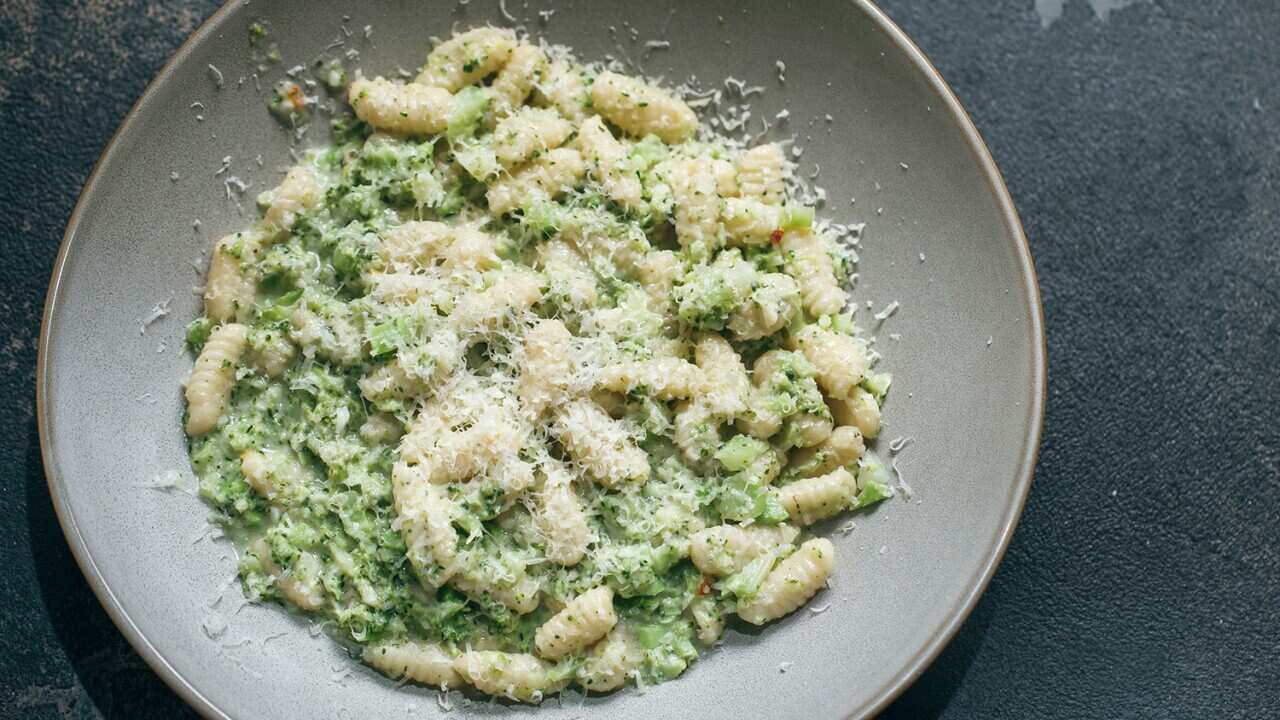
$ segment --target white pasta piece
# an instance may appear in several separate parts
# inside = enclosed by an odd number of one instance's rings
[[[750,340],[769,336],[787,327],[800,310],[800,288],[794,279],[783,273],[767,273],[760,276],[758,281],[747,300],[737,307],[728,319],[728,327],[740,340]]]
[[[640,257],[636,263],[636,269],[642,286],[649,298],[650,308],[657,312],[663,312],[671,305],[671,291],[675,283],[683,274],[684,270],[682,262],[677,254],[669,250],[655,250]]]
[[[739,603],[736,613],[744,620],[757,626],[789,614],[804,604],[825,584],[833,569],[834,561],[834,546],[827,538],[816,538],[805,542],[794,553],[777,564],[765,579],[756,595],[747,602]]]
[[[374,402],[380,402],[393,399],[405,400],[426,395],[439,376],[451,369],[443,364],[433,366],[424,373],[420,368],[407,366],[402,358],[397,357],[371,370],[369,374],[359,380],[358,385],[364,397]]]
[[[537,264],[547,277],[549,286],[548,295],[560,298],[571,307],[581,313],[596,305],[599,297],[596,278],[586,260],[569,244],[559,240],[551,240],[538,245],[536,250]]]
[[[780,206],[770,205],[754,199],[734,197],[724,199],[721,219],[726,233],[726,237],[730,244],[763,246],[769,243],[773,232],[780,227],[782,210]]]
[[[621,207],[631,210],[637,210],[642,204],[642,186],[626,148],[615,138],[599,116],[595,116],[582,123],[578,131],[578,145],[586,161],[590,174],[603,185],[607,195]]]
[[[529,614],[539,606],[541,585],[536,578],[526,575],[521,575],[513,583],[498,585],[481,579],[472,575],[460,573],[451,579],[452,584],[459,590],[474,599],[491,601],[502,605],[519,615]]]
[[[692,138],[698,127],[697,115],[683,101],[663,90],[635,78],[604,71],[596,77],[591,87],[591,97],[593,108],[626,133],[638,137],[654,134],[670,145]]]
[[[521,106],[529,96],[535,85],[540,82],[547,68],[548,60],[544,52],[537,46],[523,43],[516,46],[505,65],[499,70],[489,89],[493,96],[499,114],[505,114]]]
[[[517,387],[517,392],[523,408],[536,419],[548,408],[562,403],[566,396],[567,384],[570,380],[572,336],[560,320],[545,319],[537,321],[526,333],[524,340],[524,359]]]
[[[573,124],[561,118],[554,110],[524,106],[499,122],[494,130],[492,144],[497,161],[506,168],[521,164],[540,154],[561,146],[573,132]]]
[[[544,478],[542,487],[537,494],[534,518],[538,528],[545,541],[547,559],[560,565],[569,566],[577,564],[584,556],[593,537],[582,502],[572,487],[570,474],[559,462],[548,458],[543,463]]]
[[[192,437],[202,435],[213,429],[223,414],[234,382],[237,365],[247,345],[248,329],[243,325],[233,323],[220,326],[213,330],[196,360],[185,390],[185,397],[188,405],[187,434]]]
[[[362,439],[370,443],[387,443],[396,441],[403,435],[403,429],[399,420],[393,415],[389,413],[375,413],[368,416],[358,431]]]
[[[613,607],[613,590],[607,586],[602,585],[582,593],[567,603],[565,607],[535,630],[535,648],[541,657],[551,660],[556,660],[589,647],[609,633],[617,623],[617,617]]]
[[[743,526],[726,524],[704,529],[694,534],[690,539],[690,559],[703,574],[720,577],[731,575],[741,570],[754,559],[781,546],[793,543],[799,532],[794,526],[783,524],[775,526]]]
[[[377,250],[379,257],[389,264],[408,264],[416,266],[426,266],[447,246],[452,236],[452,229],[444,223],[432,221],[411,221],[389,229],[381,235]]]
[[[718,334],[708,333],[700,337],[695,348],[695,361],[705,374],[707,381],[705,395],[700,399],[711,413],[722,419],[729,419],[745,411],[751,386],[744,366],[740,358],[728,341]]]
[[[288,337],[274,330],[268,331],[258,331],[258,338],[251,338],[249,356],[252,363],[261,373],[269,378],[277,378],[290,366],[296,354],[296,346],[290,341]]]
[[[828,405],[836,422],[842,425],[853,425],[868,439],[874,439],[880,433],[881,411],[875,398],[871,393],[860,387],[855,387],[848,398],[828,398]]]
[[[299,480],[300,467],[288,456],[287,451],[275,450],[258,450],[250,449],[241,453],[241,472],[249,486],[263,498],[274,504],[283,504],[287,496],[293,494],[293,487]]]
[[[735,424],[739,431],[758,439],[765,440],[770,438],[781,430],[783,419],[771,406],[769,395],[758,388],[754,388],[748,400],[748,411],[736,418]]]
[[[297,165],[289,170],[280,185],[260,197],[259,202],[265,202],[266,206],[263,217],[263,225],[271,231],[278,233],[290,230],[302,212],[315,206],[323,199],[324,193],[318,174],[313,168],[305,165]]]
[[[678,358],[658,358],[644,361],[629,361],[604,367],[599,372],[596,379],[596,387],[626,394],[644,387],[657,399],[666,400],[691,397],[702,393],[706,388],[706,376],[698,366]]]
[[[244,261],[251,259],[256,252],[259,240],[254,233],[234,233],[221,239],[216,244],[210,261],[204,298],[205,312],[212,321],[219,322],[242,321],[247,319],[255,301],[256,280]]]
[[[606,209],[577,208],[561,214],[558,230],[558,238],[571,243],[584,257],[611,261],[615,268],[624,272],[634,271],[640,260],[651,248],[644,231],[634,223],[621,222]]]
[[[512,30],[489,27],[480,27],[454,36],[438,45],[430,52],[422,70],[415,80],[416,84],[441,88],[453,94],[463,87],[475,83],[500,69],[509,61],[516,46],[515,34]]]
[[[662,162],[656,172],[670,185],[675,202],[674,215],[677,240],[683,248],[700,242],[707,247],[713,247],[718,244],[721,231],[720,219],[722,200],[716,193],[716,180],[714,168],[710,160],[703,158],[681,158]]]
[[[697,401],[688,401],[677,404],[673,419],[673,439],[688,461],[696,464],[709,458],[718,448],[720,444],[719,428],[724,421],[712,414],[705,403]]]
[[[606,692],[619,688],[637,671],[645,656],[643,649],[624,625],[619,624],[601,641],[592,646],[577,674],[577,683],[584,689],[591,692]]]
[[[359,78],[352,82],[348,90],[349,102],[357,117],[379,130],[404,135],[432,135],[440,133],[447,129],[453,98],[448,90],[414,83],[404,84],[378,77],[372,80]]]
[[[408,270],[385,273],[370,273],[367,277],[371,288],[370,295],[379,302],[391,304],[412,304],[423,298],[436,306],[450,295],[450,288],[446,279],[434,274],[421,274]]]
[[[314,311],[304,303],[299,302],[290,317],[291,325],[290,338],[302,348],[305,356],[309,358],[318,355],[340,365],[353,363],[361,357],[364,337],[348,317],[337,315],[326,317]]]
[[[839,467],[849,467],[861,457],[865,449],[865,445],[862,433],[854,426],[842,426],[834,428],[827,439],[818,444],[796,450],[793,454],[788,472],[794,472],[801,478],[827,474]]]
[[[494,278],[491,286],[482,292],[466,295],[459,300],[451,316],[460,330],[491,329],[507,317],[528,311],[540,298],[542,290],[542,278],[536,273],[520,269],[503,270]]]
[[[776,144],[767,144],[755,147],[743,153],[738,163],[737,186],[742,197],[771,205],[782,205],[785,199],[785,178],[789,170],[787,161],[782,148]]]
[[[722,198],[735,198],[741,195],[737,180],[737,169],[732,162],[722,159],[716,159],[712,161],[714,171],[716,176],[717,192]]]
[[[855,476],[846,468],[840,467],[827,474],[798,480],[777,489],[777,496],[780,503],[793,521],[806,526],[835,515],[851,506],[857,493]]]
[[[866,366],[866,343],[853,337],[821,328],[816,325],[807,325],[790,339],[789,344],[793,349],[801,351],[815,369],[817,381],[828,396],[834,398],[849,398],[862,380]]]
[[[501,411],[483,414],[467,429],[458,431],[450,430],[444,422],[424,411],[407,435],[402,439],[400,448],[401,456],[407,462],[425,467],[429,483],[446,484],[470,478],[496,462],[503,456],[519,448],[523,441],[519,427]]]
[[[688,606],[688,612],[693,617],[697,630],[697,637],[702,644],[710,646],[716,643],[724,631],[725,623],[724,612],[713,596],[709,595],[696,595]]]
[[[496,216],[500,216],[537,199],[551,199],[573,188],[585,176],[586,166],[579,151],[568,148],[557,148],[514,170],[511,176],[497,181],[490,186],[486,194],[490,212]]]
[[[648,478],[650,470],[646,453],[638,447],[623,425],[606,414],[601,408],[590,401],[579,399],[561,407],[554,425],[554,431],[569,456],[583,467],[596,481],[607,487],[617,487],[632,483],[644,483]]]
[[[499,239],[488,233],[466,227],[457,227],[452,230],[450,243],[439,253],[445,268],[451,270],[473,270],[482,271],[497,267],[501,263],[497,253],[499,246]]]
[[[553,681],[548,664],[533,655],[491,651],[480,651],[472,650],[461,655],[455,660],[454,667],[460,676],[482,693],[524,702],[540,702],[545,695],[563,688],[564,682]]]
[[[405,641],[366,646],[362,653],[362,661],[393,679],[407,679],[418,683],[439,687],[443,689],[454,688],[460,684],[460,677],[454,668],[454,657],[437,644]]]
[[[265,573],[272,577],[274,584],[286,601],[305,611],[318,611],[324,606],[323,589],[319,581],[321,566],[319,560],[311,553],[304,551],[300,552],[293,572],[287,574],[274,562],[269,548],[264,538],[260,538],[251,545],[251,550]]]
[[[457,554],[458,533],[452,524],[452,503],[445,487],[431,484],[422,468],[398,461],[392,468],[392,493],[394,506],[398,515],[397,522],[406,547],[406,555],[411,565],[421,578],[433,587],[440,587],[459,570]]]
[[[587,115],[587,109],[590,102],[590,94],[580,68],[568,64],[562,61],[553,61],[544,75],[542,82],[537,85],[537,99],[540,105],[552,107],[563,117],[574,122],[581,122]]]
[[[241,454],[241,471],[247,482],[253,490],[263,497],[269,500],[275,496],[277,490],[272,480],[268,475],[268,459],[262,452],[255,450],[248,450]]]
[[[831,419],[822,415],[810,413],[800,413],[787,419],[788,427],[786,438],[792,446],[804,448],[817,445],[828,439],[833,429],[833,423]]]
[[[823,238],[809,231],[789,231],[782,236],[781,247],[788,257],[791,273],[799,284],[803,305],[810,314],[818,316],[838,313],[844,306],[847,299],[835,275],[834,263]]]

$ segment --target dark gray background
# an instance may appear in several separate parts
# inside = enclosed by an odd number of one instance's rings
[[[1006,718],[1272,718],[1280,716],[1280,338],[1280,193],[1280,4],[1272,0],[885,0],[882,4],[932,58],[972,114],[1008,181],[1034,250],[1045,305],[1050,361],[1048,414],[1036,483],[1003,565],[973,615],[934,665],[887,713],[888,717]],[[41,466],[34,413],[35,346],[46,285],[65,222],[94,161],[146,83],[217,2],[0,0],[0,221],[4,261],[0,263],[0,662],[0,718],[172,718],[192,715],[126,644],[97,603],[71,557],[52,510]]]

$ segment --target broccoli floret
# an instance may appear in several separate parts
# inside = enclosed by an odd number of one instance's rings
[[[751,263],[745,261],[738,250],[732,249],[720,253],[713,263],[695,266],[673,291],[678,308],[677,313],[681,322],[696,329],[720,330],[725,327],[731,313],[743,303],[752,291],[758,278],[757,274]]]

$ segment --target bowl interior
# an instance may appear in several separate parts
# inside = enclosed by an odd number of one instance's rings
[[[875,336],[894,379],[878,449],[887,457],[890,439],[909,438],[896,465],[916,494],[826,526],[839,548],[834,585],[795,615],[757,633],[731,629],[723,646],[697,662],[682,679],[645,692],[550,702],[537,711],[544,718],[694,716],[710,719],[777,716],[835,717],[872,711],[937,650],[988,576],[1022,507],[1038,437],[1043,385],[1042,335],[1033,272],[1006,194],[967,120],[877,11],[859,2],[624,3],[611,0],[549,5],[547,0],[453,3],[286,0],[269,4],[232,3],[199,32],[155,82],[105,154],[72,220],[47,309],[40,384],[46,464],[59,513],[86,574],[125,633],[165,678],[207,715],[234,717],[402,717],[437,706],[435,691],[393,684],[348,659],[338,645],[276,607],[245,605],[234,578],[235,555],[228,541],[211,538],[207,507],[181,488],[194,484],[180,425],[182,382],[192,362],[182,349],[183,326],[199,313],[200,274],[214,239],[249,222],[255,193],[275,185],[294,145],[265,109],[270,86],[294,64],[357,50],[349,65],[372,75],[417,68],[433,36],[512,15],[532,33],[573,46],[584,59],[612,55],[675,81],[694,76],[707,87],[730,75],[766,89],[752,98],[751,135],[772,125],[771,138],[797,137],[800,167],[827,189],[826,218],[867,223],[855,296],[860,324]],[[247,28],[255,20],[268,20],[284,61],[259,72]],[[454,710],[453,718],[535,710],[481,703]],[[872,316],[895,300],[902,306],[881,324]],[[225,183],[232,175],[250,186],[243,196]],[[180,489],[156,489],[177,476]]]

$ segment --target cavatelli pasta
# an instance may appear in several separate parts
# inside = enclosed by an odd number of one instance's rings
[[[323,196],[323,188],[317,172],[313,168],[303,165],[299,165],[290,169],[279,186],[263,195],[259,200],[267,206],[263,216],[263,225],[271,231],[276,233],[289,230],[302,212],[317,205]]]
[[[380,236],[377,253],[384,262],[391,265],[405,264],[418,267],[428,266],[448,244],[451,238],[451,228],[444,223],[433,221],[410,221],[390,228]]]
[[[458,535],[452,523],[453,504],[445,487],[431,484],[424,469],[399,462],[392,469],[392,494],[409,563],[423,580],[433,587],[440,587],[459,571],[457,547]]]
[[[578,130],[578,144],[591,175],[602,184],[607,195],[619,205],[630,210],[638,210],[642,201],[642,187],[636,170],[633,166],[626,148],[615,138],[598,115],[583,122]]]
[[[604,639],[594,644],[588,653],[576,676],[577,682],[583,689],[593,692],[606,692],[619,688],[637,672],[645,657],[644,651],[628,628],[621,624],[617,624]]]
[[[490,186],[486,194],[490,212],[496,215],[502,215],[540,198],[552,199],[572,189],[585,176],[586,168],[580,152],[569,148],[557,148],[513,170],[511,176],[497,181]]]
[[[629,134],[638,137],[652,134],[671,144],[682,142],[695,135],[698,125],[697,117],[684,102],[665,91],[633,78],[606,71],[597,75],[591,86],[591,99],[593,108],[611,122]]]
[[[794,553],[778,563],[764,580],[756,595],[747,602],[739,603],[736,613],[744,620],[757,626],[791,613],[810,599],[826,582],[832,571],[834,563],[834,547],[829,539],[817,538],[805,542]]]
[[[516,46],[515,34],[511,30],[488,27],[481,27],[457,35],[437,45],[429,54],[422,70],[415,80],[415,84],[442,88],[452,94],[465,86],[475,83],[503,67],[511,58]]]
[[[850,507],[855,499],[857,489],[855,477],[845,467],[840,467],[827,474],[798,480],[782,487],[777,490],[778,499],[793,521],[806,526],[832,516]]]
[[[723,577],[738,572],[754,559],[778,547],[791,544],[799,534],[795,527],[785,524],[774,526],[745,526],[726,524],[705,529],[694,534],[690,543],[690,559],[703,574]]]
[[[257,280],[247,265],[257,251],[259,241],[257,235],[250,233],[234,233],[223,238],[216,243],[210,261],[204,298],[205,313],[211,319],[218,322],[242,321],[247,319],[253,307]]]
[[[565,398],[570,378],[572,343],[573,338],[561,320],[545,319],[536,322],[525,334],[523,360],[517,391],[523,407],[537,419],[547,408],[560,404]]]
[[[817,444],[794,451],[788,472],[802,478],[826,474],[840,467],[849,467],[861,457],[865,449],[865,445],[862,433],[854,426],[841,426],[833,429],[827,439]]]
[[[609,633],[617,623],[617,616],[613,607],[613,590],[606,586],[599,586],[581,594],[568,602],[564,608],[538,628],[535,634],[535,646],[540,656],[550,660],[556,660],[589,647]]]
[[[724,338],[714,333],[707,333],[700,337],[695,347],[695,358],[697,365],[705,375],[707,381],[705,393],[699,399],[713,415],[728,420],[745,411],[750,385],[746,370],[738,354]]]
[[[552,678],[551,668],[546,662],[530,654],[474,650],[463,653],[454,661],[454,668],[459,675],[482,693],[524,702],[540,702],[546,694],[559,690],[567,681]]]
[[[866,344],[850,336],[823,329],[815,325],[808,325],[791,337],[792,348],[802,352],[816,370],[816,378],[829,398],[848,398],[862,380],[866,365]]]
[[[875,396],[861,387],[852,389],[849,398],[829,398],[828,403],[833,417],[838,424],[855,426],[865,438],[873,439],[879,435],[881,419],[881,411]]]
[[[534,45],[521,43],[513,49],[506,64],[498,71],[490,88],[499,114],[505,114],[522,105],[546,71],[548,60],[542,49]]]
[[[235,378],[236,369],[247,344],[248,328],[242,324],[232,323],[217,327],[210,335],[196,361],[187,384],[185,393],[188,413],[186,431],[189,436],[202,435],[212,430],[223,415]]]
[[[770,336],[787,328],[800,311],[800,288],[794,279],[784,273],[766,273],[761,276],[747,299],[735,309],[728,319],[727,326],[739,340],[752,340]]]
[[[429,135],[443,132],[448,126],[453,99],[449,91],[442,88],[412,83],[398,83],[378,77],[371,80],[360,78],[352,82],[348,91],[350,104],[357,117],[378,130],[405,135]]]
[[[719,244],[722,227],[720,223],[722,199],[718,196],[714,166],[709,160],[694,158],[684,158],[664,162],[658,172],[669,184],[675,201],[674,214],[674,225],[677,239],[681,246],[686,248],[697,244],[706,248],[711,248]]]
[[[596,380],[596,387],[626,394],[638,390],[646,392],[661,400],[692,397],[707,391],[706,378],[701,368],[684,360],[669,357],[640,361],[630,361],[601,368]]]
[[[578,123],[587,116],[587,110],[590,104],[590,93],[581,68],[559,60],[550,63],[540,82],[536,84],[534,101],[538,106],[554,108],[562,117]]]
[[[460,683],[460,676],[454,668],[454,657],[437,644],[406,641],[391,643],[382,643],[365,647],[361,656],[366,663],[393,679],[405,679],[446,689],[457,687]]]
[[[776,144],[768,144],[755,147],[743,153],[739,161],[736,179],[740,194],[744,198],[772,205],[781,205],[785,199],[785,179],[788,169],[786,158],[782,148]]]
[[[580,562],[585,555],[593,535],[581,500],[573,488],[569,471],[556,461],[547,457],[542,466],[544,477],[543,484],[537,495],[534,517],[543,539],[548,559],[560,565],[571,566]]]
[[[567,140],[574,130],[572,124],[562,118],[553,110],[527,107],[516,111],[499,122],[493,132],[493,147],[497,161],[507,168],[513,167],[560,146]]]
[[[806,230],[786,232],[782,237],[781,247],[787,254],[792,273],[800,285],[801,298],[805,309],[813,316],[837,314],[844,306],[847,298],[835,275],[834,264],[824,241],[820,236]]]
[[[730,244],[759,246],[769,243],[772,233],[780,227],[782,208],[749,198],[732,197],[723,200],[721,216],[727,239]]]
[[[541,296],[542,280],[537,274],[523,270],[501,271],[494,277],[489,288],[481,292],[464,296],[457,304],[451,317],[460,330],[490,329],[507,317],[524,312],[533,306]]]
[[[592,478],[606,487],[615,487],[647,480],[650,471],[646,453],[640,449],[622,424],[607,415],[601,408],[590,401],[580,399],[563,406],[557,414],[553,430],[569,456],[583,467]]]

